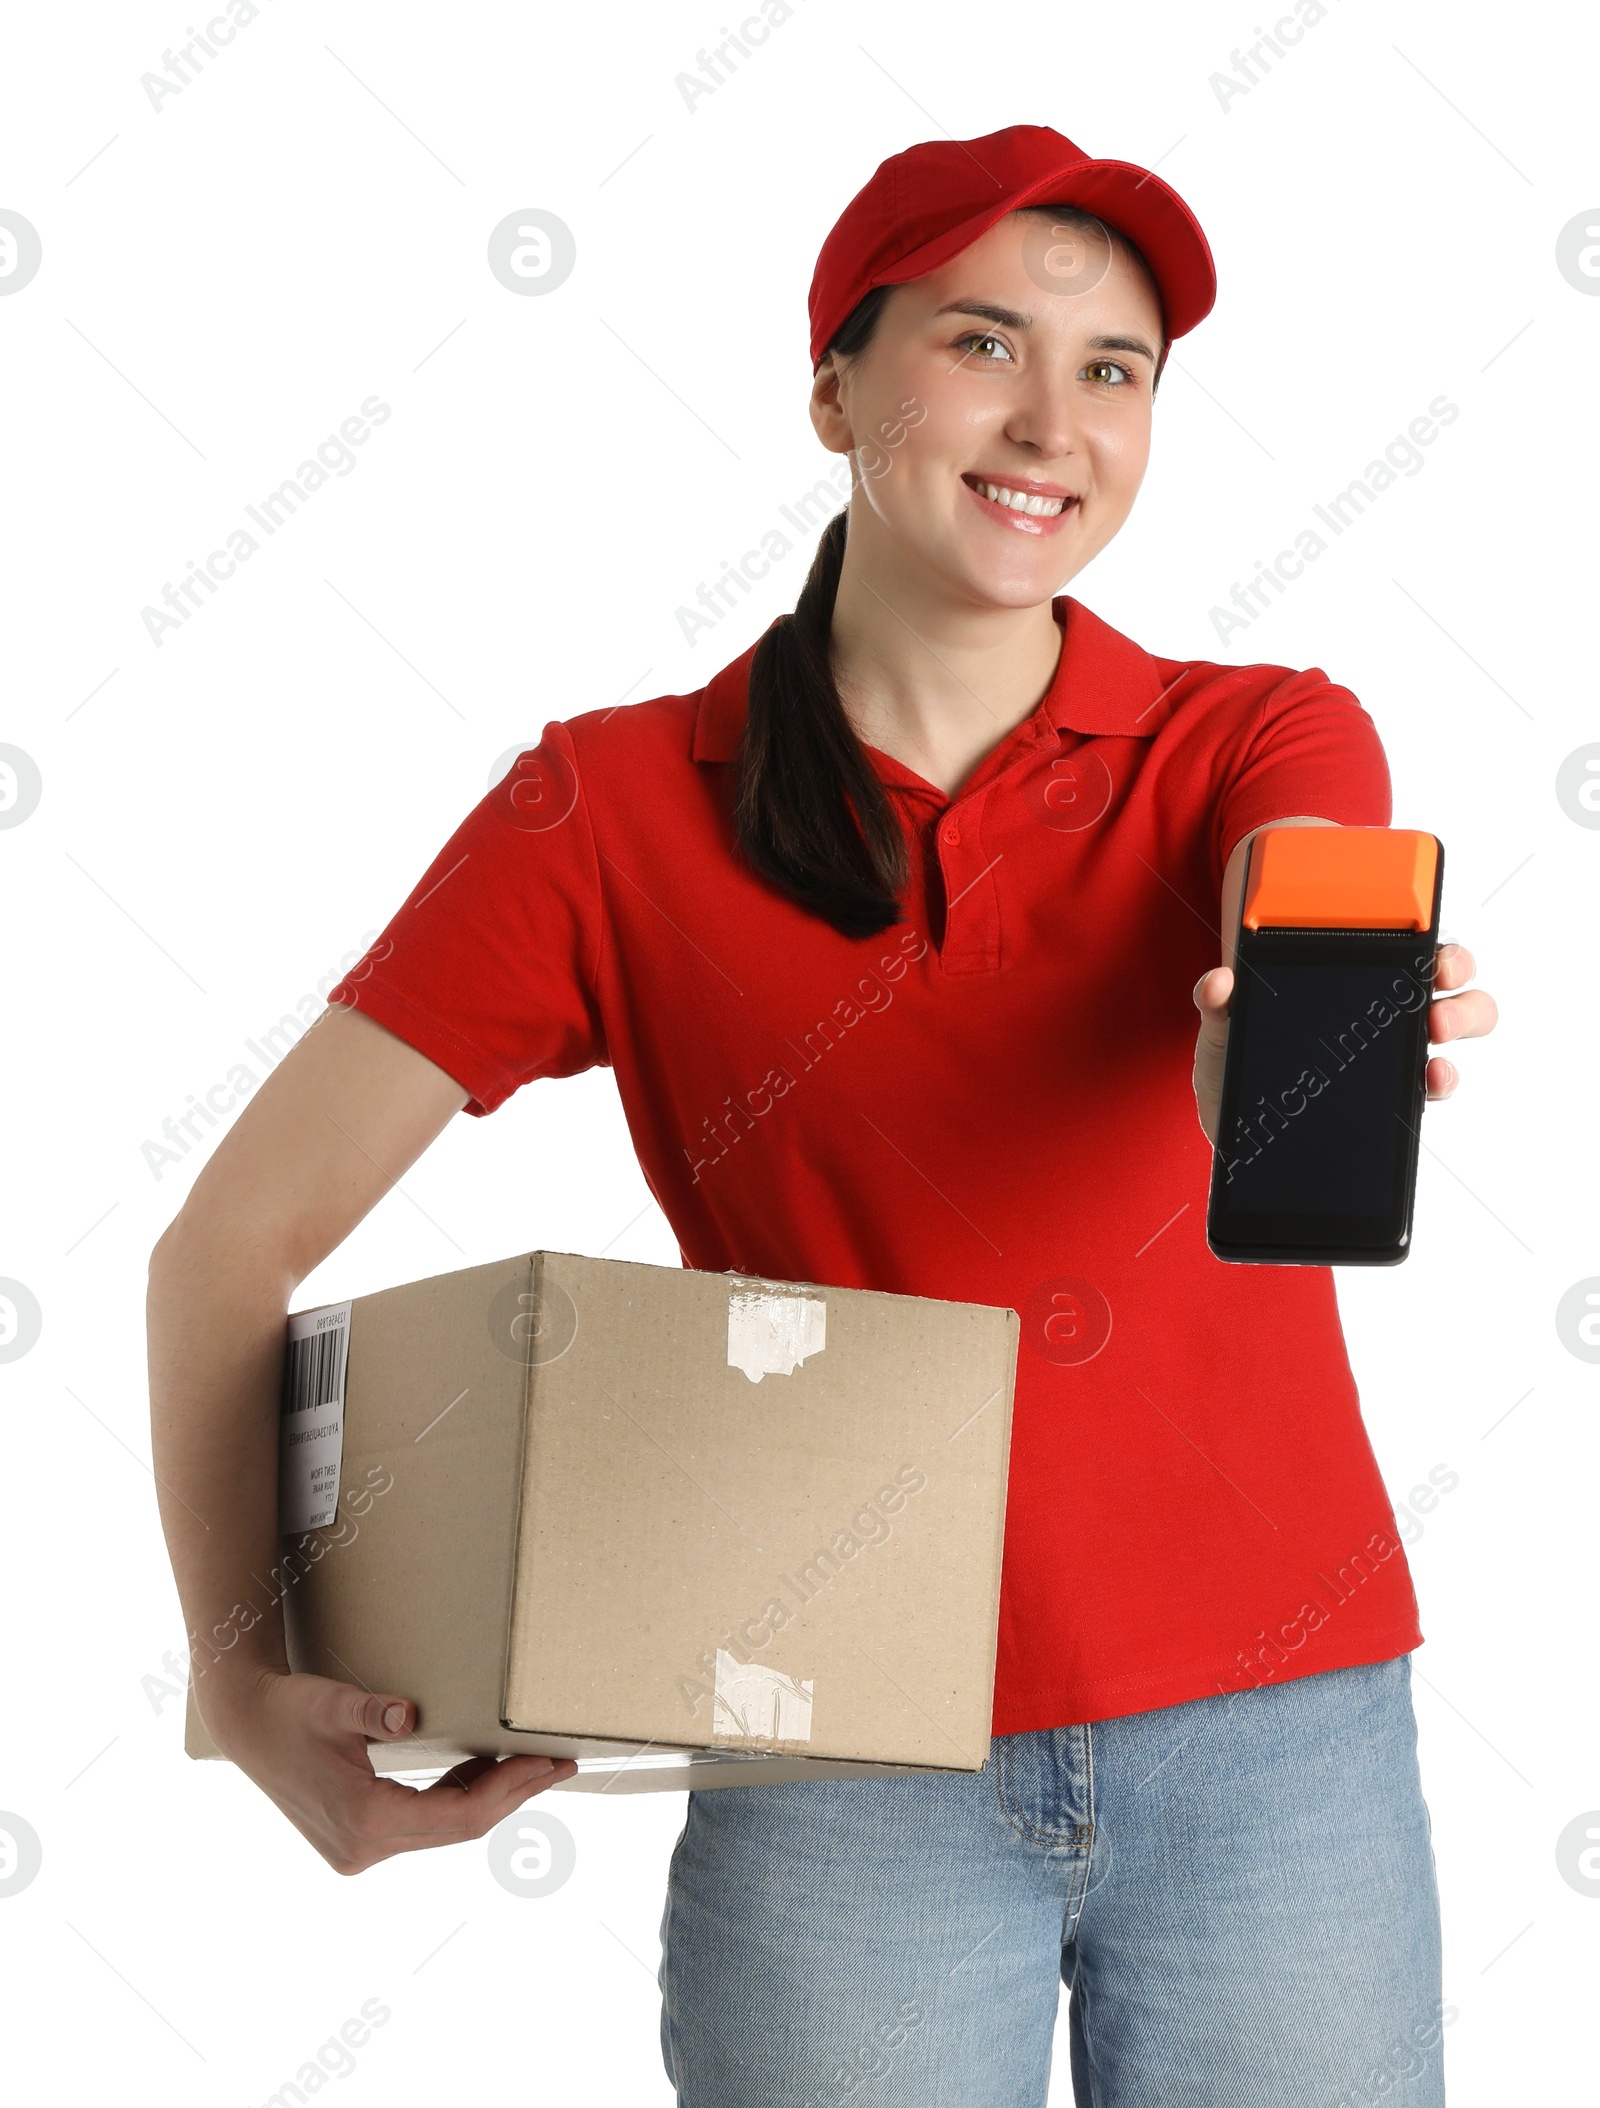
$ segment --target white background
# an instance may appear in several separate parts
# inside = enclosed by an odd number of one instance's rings
[[[145,1260],[222,1129],[155,1173],[143,1148],[259,1043],[385,921],[510,749],[578,711],[699,687],[797,595],[810,549],[796,549],[713,635],[685,643],[675,613],[830,467],[807,423],[806,288],[821,237],[879,160],[918,139],[1048,122],[1093,151],[1161,165],[1212,236],[1222,294],[1162,383],[1153,469],[1129,527],[1073,592],[1158,653],[1322,666],[1363,698],[1391,758],[1395,824],[1434,829],[1447,846],[1446,934],[1468,942],[1503,1014],[1493,1039],[1461,1049],[1459,1097],[1427,1112],[1414,1253],[1402,1269],[1340,1274],[1341,1304],[1370,1427],[1395,1502],[1438,1465],[1460,1475],[1409,1545],[1428,1635],[1415,1692],[1445,1906],[1451,2102],[1569,2101],[1585,2090],[1600,1900],[1562,1880],[1557,1835],[1600,1801],[1590,1647],[1597,1370],[1557,1335],[1557,1302],[1600,1269],[1591,1064],[1597,832],[1557,801],[1561,761],[1600,737],[1593,659],[1594,354],[1600,306],[1557,270],[1558,233],[1600,201],[1592,138],[1596,34],[1576,9],[1544,12],[1508,43],[1501,10],[1344,0],[1226,109],[1213,82],[1258,20],[1249,0],[991,10],[808,0],[692,112],[675,83],[726,18],[716,4],[428,8],[276,0],[157,115],[142,84],[191,17],[143,1],[14,15],[1,66],[0,202],[39,230],[43,268],[0,307],[5,413],[6,740],[41,770],[39,809],[1,837],[9,1017],[1,1271],[39,1299],[39,1344],[0,1369],[7,1716],[0,1801],[43,1840],[38,1878],[0,1901],[0,1952],[25,2098],[209,2104],[263,2102],[369,1997],[390,2008],[338,2097],[667,2099],[657,2048],[656,1925],[683,1796],[539,1799],[576,1834],[577,1872],[544,1900],[506,1894],[478,1845],[404,1857],[342,1880],[232,1767],[190,1763],[162,1659],[184,1636],[151,1496],[142,1328]],[[538,1245],[676,1264],[603,1069],[457,1122],[296,1299],[323,1302]],[[1461,414],[1278,603],[1224,648],[1209,614],[1441,393]],[[141,615],[373,393],[393,412],[330,484],[158,647]],[[572,227],[578,263],[559,291],[516,298],[485,267],[489,229],[532,206]]]

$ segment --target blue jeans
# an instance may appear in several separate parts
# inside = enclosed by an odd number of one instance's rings
[[[1455,2011],[1441,2001],[1439,1924],[1429,1820],[1419,1787],[1407,1656],[1087,1725],[996,1737],[983,1771],[735,1787],[693,1793],[671,1866],[662,1934],[663,2053],[681,2108],[1035,2108],[1046,2102],[1060,1982],[1069,1985],[1073,2098],[1084,2108],[1438,2108],[1444,2099],[1440,2041]]]

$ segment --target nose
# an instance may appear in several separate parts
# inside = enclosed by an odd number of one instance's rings
[[[1006,436],[1033,453],[1041,463],[1062,462],[1082,450],[1081,407],[1075,390],[1075,366],[1066,360],[1038,360],[1032,368],[1027,385],[1014,404],[1006,425]]]

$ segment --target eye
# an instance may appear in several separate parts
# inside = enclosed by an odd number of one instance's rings
[[[1012,358],[1009,349],[993,331],[969,333],[955,340],[959,348],[989,345],[1000,347],[1006,359]],[[995,354],[985,351],[968,354],[992,362],[995,358]]]
[[[1134,382],[1136,377],[1132,369],[1114,359],[1102,357],[1090,363],[1084,370],[1086,376],[1103,384],[1117,387]]]

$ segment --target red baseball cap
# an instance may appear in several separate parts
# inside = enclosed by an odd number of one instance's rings
[[[1184,335],[1209,313],[1216,291],[1214,261],[1200,224],[1176,192],[1150,172],[1125,161],[1094,159],[1049,126],[1017,125],[969,141],[924,141],[884,161],[835,222],[819,253],[809,295],[813,370],[837,330],[862,297],[875,286],[904,283],[936,269],[971,244],[1011,210],[1032,203],[1072,204],[1103,220],[1138,244],[1158,284],[1169,338]]]

